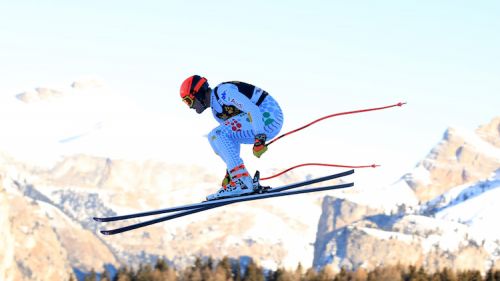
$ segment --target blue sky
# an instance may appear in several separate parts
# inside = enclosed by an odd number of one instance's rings
[[[79,77],[88,75],[99,77],[112,88],[136,102],[149,112],[166,112],[175,117],[171,122],[186,122],[187,127],[200,131],[200,137],[211,130],[197,121],[199,117],[184,108],[178,97],[179,85],[186,76],[196,73],[206,76],[212,84],[229,80],[239,80],[253,83],[267,90],[279,100],[285,112],[285,132],[327,114],[405,101],[409,104],[404,108],[350,117],[343,117],[317,124],[305,135],[291,137],[284,148],[312,152],[294,162],[349,162],[348,154],[360,154],[351,164],[379,163],[392,168],[383,172],[393,179],[412,167],[437,143],[448,126],[460,126],[472,130],[500,113],[500,1],[319,1],[308,1],[108,1],[0,1],[0,96],[8,96],[33,87],[67,85]],[[211,119],[208,113],[200,118]],[[175,132],[182,139],[183,132]]]

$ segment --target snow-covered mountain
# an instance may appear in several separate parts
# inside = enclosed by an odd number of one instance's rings
[[[435,147],[431,151],[424,160],[421,161],[412,172],[405,175],[404,179],[407,184],[414,190],[420,201],[426,201],[439,195],[458,185],[469,184],[488,178],[499,166],[500,160],[500,145],[498,139],[500,139],[500,117],[497,117],[488,124],[480,127],[474,132],[469,132],[463,129],[451,128],[447,129],[441,142]]]
[[[500,169],[498,169],[492,177],[486,180],[478,182],[469,186],[459,186],[454,188],[433,200],[434,205],[430,203],[424,210],[433,214],[437,218],[445,220],[458,222],[469,226],[479,235],[489,239],[500,239],[500,227],[498,227],[498,214],[500,214],[500,206],[497,201],[500,197]]]
[[[66,280],[72,271],[83,272],[108,266],[152,261],[158,257],[164,257],[175,266],[190,264],[196,256],[231,257],[251,257],[265,267],[296,267],[299,262],[304,266],[365,267],[396,263],[425,265],[432,269],[447,267],[484,269],[499,262],[499,237],[495,216],[499,198],[500,138],[500,117],[481,127],[475,133],[449,128],[441,141],[414,169],[390,186],[331,192],[324,194],[306,195],[240,204],[213,210],[111,237],[100,235],[98,231],[103,226],[93,222],[92,217],[127,213],[201,201],[205,195],[218,186],[222,176],[219,166],[205,163],[203,167],[187,163],[171,163],[164,159],[185,159],[191,157],[214,158],[194,149],[179,149],[172,133],[184,126],[163,116],[149,115],[115,95],[98,81],[78,81],[64,89],[40,88],[29,90],[1,103],[0,124],[3,129],[0,138],[0,239],[0,280]],[[278,185],[325,174],[301,174],[292,172],[271,184]],[[198,147],[205,142],[201,136],[184,130],[188,136],[179,147]],[[124,224],[118,222],[106,225],[106,229]],[[274,170],[264,169],[262,175],[274,174]]]
[[[403,176],[401,180],[392,186],[376,190],[381,198],[397,198],[397,200],[386,200],[388,204],[380,205],[366,199],[367,194],[348,194],[342,198],[326,197],[323,202],[323,210],[318,226],[314,265],[318,267],[331,266],[337,270],[343,266],[349,269],[355,269],[359,267],[372,268],[379,265],[400,264],[422,265],[431,270],[437,270],[446,267],[460,269],[478,269],[486,272],[491,266],[500,267],[500,229],[498,222],[500,191],[500,118],[495,118],[489,124],[479,127],[475,133],[449,128],[446,132],[443,139],[413,171]]]
[[[286,266],[295,267],[299,261],[306,265],[311,263],[317,218],[320,212],[320,195],[304,196],[283,201],[279,199],[230,207],[158,225],[115,237],[104,237],[97,232],[102,226],[92,221],[92,217],[152,209],[201,201],[218,186],[223,175],[223,168],[219,178],[212,170],[189,164],[174,164],[147,158],[162,159],[166,158],[181,159],[195,156],[205,158],[201,150],[213,153],[206,149],[170,149],[175,145],[175,123],[164,116],[151,116],[128,104],[96,81],[74,82],[70,87],[61,89],[39,88],[22,93],[2,103],[0,123],[5,126],[0,139],[0,169],[2,192],[9,196],[21,198],[37,207],[24,209],[36,212],[36,219],[52,226],[50,234],[60,239],[51,242],[50,247],[63,249],[60,263],[79,272],[101,269],[103,265],[135,264],[152,260],[164,255],[173,265],[182,266],[188,264],[198,255],[216,257],[240,255],[253,257],[267,267]],[[26,250],[18,246],[26,240],[45,243],[42,237],[31,231],[16,233],[12,221],[22,222],[25,218],[7,209],[1,218],[11,223],[2,224],[0,244],[9,245],[7,253],[19,253]],[[27,273],[45,270],[26,261],[24,268],[19,268],[19,258],[13,254],[2,259],[1,271],[20,280],[36,278]],[[192,137],[190,132],[185,132],[189,137],[185,140],[181,140],[183,147],[197,147],[200,142],[208,146],[201,136]],[[273,184],[280,184],[304,179],[307,175],[296,175],[292,173]],[[263,176],[274,172],[263,169]],[[121,225],[117,223],[107,228]],[[300,204],[302,208],[293,208]],[[170,130],[161,129],[167,126]]]
[[[38,207],[32,210],[47,222],[60,239],[58,243],[67,250],[67,258],[73,267],[81,271],[88,271],[93,268],[100,268],[105,264],[135,264],[154,260],[158,257],[165,257],[177,266],[184,266],[200,255],[221,258],[226,255],[250,256],[265,266],[272,268],[279,266],[295,267],[299,263],[311,265],[317,220],[320,214],[321,195],[310,195],[241,204],[199,214],[115,236],[102,236],[97,232],[102,226],[92,220],[92,216],[103,216],[135,212],[201,201],[204,195],[212,191],[220,179],[200,167],[167,164],[151,160],[142,162],[137,161],[115,160],[84,155],[77,155],[65,158],[50,169],[36,168],[22,163],[2,161],[7,164],[1,166],[3,177],[2,185],[6,194],[12,194]],[[14,237],[16,242],[33,239],[31,231]],[[10,220],[24,220],[10,211]],[[125,223],[106,224],[107,228],[117,227]],[[10,230],[13,226],[8,224],[3,226]]]
[[[181,109],[182,103],[167,107],[164,113],[150,113],[141,108],[137,103],[95,79],[76,81],[65,87],[41,87],[30,89],[16,95],[0,97],[0,149],[13,155],[18,159],[50,167],[63,156],[79,153],[117,159],[159,159],[172,162],[188,164],[189,160],[198,157],[214,158],[210,149],[184,149],[188,147],[195,148],[209,146],[203,135],[204,131],[186,130],[186,124],[178,120],[182,117],[172,107]],[[203,119],[196,122],[203,126],[208,120]],[[181,131],[183,136],[182,140],[176,135]],[[175,94],[176,102],[179,97]]]

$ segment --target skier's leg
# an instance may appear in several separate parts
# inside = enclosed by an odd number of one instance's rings
[[[220,156],[226,164],[228,172],[233,169],[242,165],[243,161],[240,156],[240,144],[252,144],[255,137],[252,124],[246,113],[242,113],[227,120],[209,133],[208,138],[214,152]],[[267,96],[263,103],[260,106],[264,125],[264,130],[269,140],[275,137],[281,129],[283,124],[283,114],[281,109],[275,100],[271,96]]]
[[[249,188],[251,193],[253,190],[253,181],[245,167],[243,161],[240,156],[240,144],[229,137],[231,133],[231,129],[226,125],[223,124],[210,132],[208,136],[211,145],[215,153],[221,157],[226,164],[226,165],[230,180],[229,185],[225,185],[224,187],[239,188]]]
[[[240,144],[252,144],[255,137],[252,124],[246,113],[242,113],[227,120],[209,133],[208,138],[211,145],[215,153],[221,157],[226,164],[228,173],[230,177],[230,184],[215,194],[207,196],[209,200],[228,195],[225,188],[229,187],[229,189],[236,188],[242,184],[247,187],[253,190],[253,180],[250,176],[240,156]],[[283,124],[283,115],[279,106],[273,98],[268,96],[260,106],[262,114],[263,121],[265,125],[264,130],[268,138],[271,139],[277,135],[281,129]]]
[[[226,164],[228,171],[237,166],[243,164],[243,161],[240,157],[240,143],[234,141],[229,138],[230,133],[227,127],[223,125],[217,127],[208,134],[209,143],[216,154],[219,155]]]

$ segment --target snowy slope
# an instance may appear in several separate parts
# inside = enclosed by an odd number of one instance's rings
[[[461,128],[455,128],[456,133],[463,137],[465,141],[465,143],[475,148],[479,152],[490,157],[494,158],[500,162],[500,148],[496,147],[491,143],[481,138],[477,133],[471,132],[465,129]],[[457,158],[461,157],[457,151]]]
[[[370,186],[367,188],[350,190],[342,193],[336,193],[335,196],[339,198],[344,198],[353,202],[375,208],[383,209],[387,213],[397,210],[399,206],[404,205],[407,207],[416,207],[418,204],[418,200],[413,191],[404,180],[398,180],[398,181],[390,185],[380,187],[374,186]]]
[[[188,130],[175,114],[166,111],[162,114],[146,112],[134,102],[98,82],[91,80],[74,82],[71,86],[56,88],[40,88],[30,89],[20,94],[0,97],[0,149],[21,160],[46,166],[50,166],[63,155],[84,154],[120,159],[158,159],[178,163],[191,162],[198,157],[219,161],[213,154],[203,135],[204,131]],[[208,120],[194,120],[202,124]],[[176,137],[182,131],[183,138]],[[190,147],[192,149],[171,149],[180,148]]]
[[[499,169],[488,179],[484,181],[480,181],[472,185],[461,185],[453,188],[447,192],[431,200],[424,205],[422,211],[428,213],[438,213],[445,210],[460,204],[464,202],[473,199],[482,195],[486,192],[496,188],[500,187],[500,169]]]
[[[467,187],[460,186],[451,190],[447,193],[440,196],[442,199],[435,199],[440,202],[439,206],[436,210],[435,217],[446,220],[460,222],[469,226],[477,235],[492,239],[496,239],[500,238],[500,228],[498,225],[498,214],[500,214],[500,186],[500,169],[489,179]]]

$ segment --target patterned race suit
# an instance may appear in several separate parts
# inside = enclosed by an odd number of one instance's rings
[[[209,141],[215,153],[219,155],[227,165],[227,169],[230,170],[243,164],[243,160],[240,157],[240,144],[253,144],[255,135],[265,133],[268,140],[275,137],[281,129],[283,124],[283,113],[277,102],[265,91],[255,86],[246,83],[233,81],[221,83],[211,92],[211,106],[214,117],[220,125],[211,131],[208,136]]]

